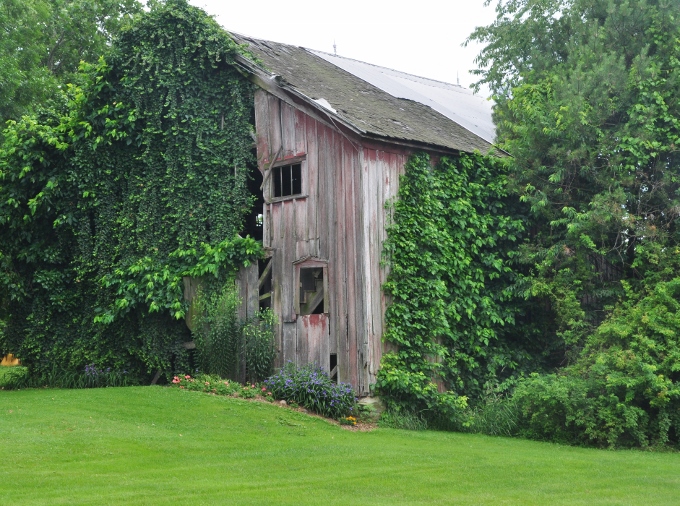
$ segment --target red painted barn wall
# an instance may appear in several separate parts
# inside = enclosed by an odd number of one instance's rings
[[[277,342],[279,352],[278,367],[289,360],[302,364],[320,358],[320,365],[329,370],[329,353],[338,353],[338,381],[350,382],[359,394],[367,394],[378,369],[383,349],[381,341],[386,301],[381,289],[386,273],[380,262],[389,216],[384,204],[396,196],[399,177],[409,153],[397,146],[377,144],[366,145],[358,138],[341,130],[310,109],[303,112],[304,106],[285,102],[262,90],[257,90],[255,100],[258,166],[265,176],[264,192],[264,246],[271,249],[273,261],[273,289],[272,308],[279,319]],[[306,317],[302,322],[294,309],[296,276],[295,263],[308,257],[327,262],[327,320]],[[272,182],[266,175],[272,162],[302,156],[302,196],[272,200]],[[328,339],[329,343],[318,343],[320,339]]]

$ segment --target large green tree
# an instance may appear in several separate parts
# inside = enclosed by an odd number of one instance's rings
[[[132,16],[142,11],[142,4],[137,0],[1,0],[0,5],[0,120],[3,124],[8,119],[18,119],[22,114],[33,112],[47,101],[58,97],[60,88],[74,79],[81,61],[95,63],[107,50],[115,36],[130,23]]]
[[[549,299],[554,313],[553,331],[575,346],[604,318],[606,307],[621,294],[619,279],[641,280],[663,274],[664,267],[675,260],[674,246],[679,243],[677,223],[680,212],[678,139],[680,135],[680,3],[663,0],[501,0],[497,5],[497,20],[490,26],[477,29],[470,38],[487,44],[478,57],[480,84],[486,83],[494,93],[498,141],[514,158],[512,179],[523,199],[529,203],[534,214],[533,237],[524,249],[526,262],[533,271],[533,294]]]
[[[486,83],[494,92],[499,144],[513,155],[511,181],[531,210],[530,236],[521,251],[529,281],[526,295],[547,314],[545,331],[564,347],[564,367],[552,375],[536,376],[521,384],[514,397],[521,410],[520,431],[529,436],[603,445],[680,445],[680,356],[677,339],[680,300],[680,229],[680,2],[665,0],[499,0],[496,20],[491,26],[478,28],[470,38],[488,44],[478,57],[480,84]]]

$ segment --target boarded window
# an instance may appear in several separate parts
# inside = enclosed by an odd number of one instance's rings
[[[302,176],[301,163],[276,167],[272,168],[273,188],[273,197],[283,197],[303,194],[302,193]]]
[[[315,267],[313,268],[301,268],[299,280],[299,315],[321,314],[324,313],[324,269],[321,267]]]

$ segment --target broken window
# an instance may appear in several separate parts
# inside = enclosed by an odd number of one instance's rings
[[[301,163],[296,163],[296,164],[281,166],[272,168],[273,190],[273,198],[297,195],[302,194],[302,174]]]
[[[299,315],[321,314],[324,313],[324,298],[325,294],[324,283],[324,267],[314,267],[310,268],[300,268],[299,281]]]

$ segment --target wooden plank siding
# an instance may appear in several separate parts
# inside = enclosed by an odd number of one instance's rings
[[[263,90],[255,92],[256,147],[259,169],[265,174],[264,194],[264,246],[272,250],[272,308],[279,320],[276,339],[278,351],[277,368],[289,360],[299,364],[315,362],[328,370],[330,353],[337,353],[339,381],[350,382],[360,395],[366,395],[375,378],[383,351],[382,338],[386,301],[381,288],[387,274],[380,261],[388,218],[385,203],[396,195],[398,180],[409,153],[400,147],[372,142],[368,147],[357,136],[319,119],[300,106],[285,102]],[[327,295],[324,301],[325,315],[296,315],[294,305],[297,280],[295,264],[310,258],[327,265]],[[273,163],[285,163],[286,158],[302,159],[302,195],[272,200],[272,182],[265,175]]]

